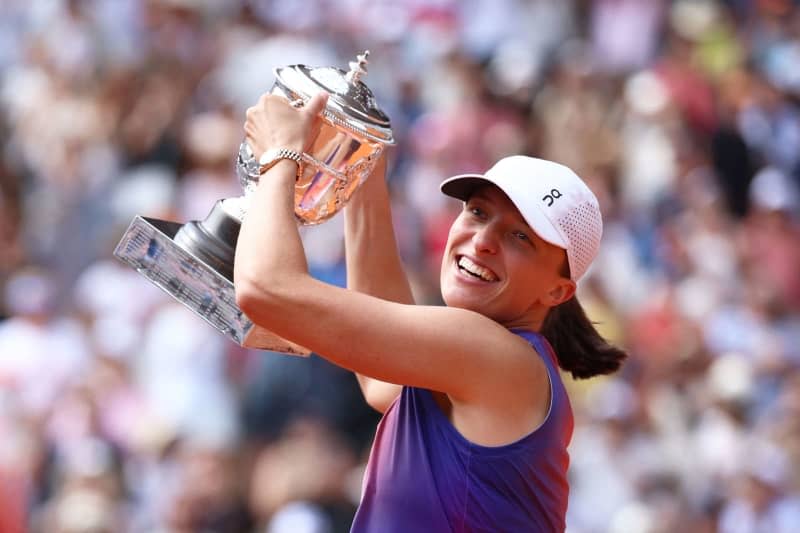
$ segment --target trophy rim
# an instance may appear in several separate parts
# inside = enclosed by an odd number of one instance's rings
[[[311,67],[301,64],[273,68],[276,79],[276,84],[290,99],[301,98],[305,100],[324,89],[331,94],[323,114],[332,123],[348,130],[369,140],[378,142],[388,145],[396,144],[388,116],[376,105],[372,107],[363,106],[363,111],[348,104],[339,92],[325,86],[308,74],[319,68],[329,69],[337,72],[348,85],[353,86],[354,84],[346,80],[346,73],[341,69],[334,67]],[[297,79],[302,81],[303,87],[290,86],[286,75],[289,71],[297,74]],[[355,80],[356,85],[374,100],[371,90],[360,80]]]

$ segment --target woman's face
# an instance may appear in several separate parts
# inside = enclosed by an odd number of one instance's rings
[[[566,259],[565,251],[541,239],[527,224],[515,206],[499,188],[488,185],[475,191],[465,204],[464,208],[451,227],[442,264],[440,280],[443,299],[447,305],[476,311],[508,327],[526,327],[538,330],[549,308],[566,300],[574,293],[575,283],[561,275]]]

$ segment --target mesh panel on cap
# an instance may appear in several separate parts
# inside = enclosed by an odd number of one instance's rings
[[[598,251],[602,232],[602,218],[598,207],[590,202],[583,202],[576,205],[556,221],[569,240],[569,246],[567,252],[571,275],[574,280],[579,279],[586,271]]]

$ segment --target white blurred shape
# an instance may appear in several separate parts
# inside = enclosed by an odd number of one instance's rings
[[[299,501],[289,503],[280,508],[275,514],[266,529],[266,533],[330,533],[332,529],[328,519],[317,506],[306,502]]]
[[[608,533],[629,533],[633,532],[642,533],[655,533],[657,530],[652,511],[644,504],[640,502],[631,502],[621,508],[614,516],[608,528]]]
[[[771,211],[796,211],[800,206],[800,193],[797,187],[784,172],[775,167],[769,166],[757,172],[750,185],[748,193],[750,201],[753,207]]]
[[[171,206],[174,198],[177,179],[174,172],[166,166],[158,164],[145,164],[132,169],[120,177],[109,201],[113,213],[117,221],[128,221],[137,215],[155,215],[168,210]]]
[[[627,103],[633,110],[642,115],[653,115],[658,113],[665,109],[670,100],[668,92],[664,85],[652,71],[641,71],[629,77],[625,83],[624,90],[624,96]]]
[[[720,399],[729,401],[748,400],[753,392],[754,384],[753,370],[750,361],[735,353],[728,353],[717,358],[712,364],[707,375],[707,385],[714,396]]]

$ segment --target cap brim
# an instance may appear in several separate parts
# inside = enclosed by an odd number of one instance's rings
[[[473,192],[479,187],[495,183],[481,174],[463,174],[448,178],[440,184],[440,188],[441,192],[447,195],[461,200],[466,201]]]
[[[563,249],[567,249],[568,243],[551,222],[539,208],[533,209],[525,209],[518,203],[519,195],[507,184],[498,182],[486,176],[478,174],[463,174],[448,178],[440,184],[440,189],[444,194],[466,202],[472,194],[480,187],[488,185],[495,185],[508,196],[520,212],[528,224],[543,240]]]

